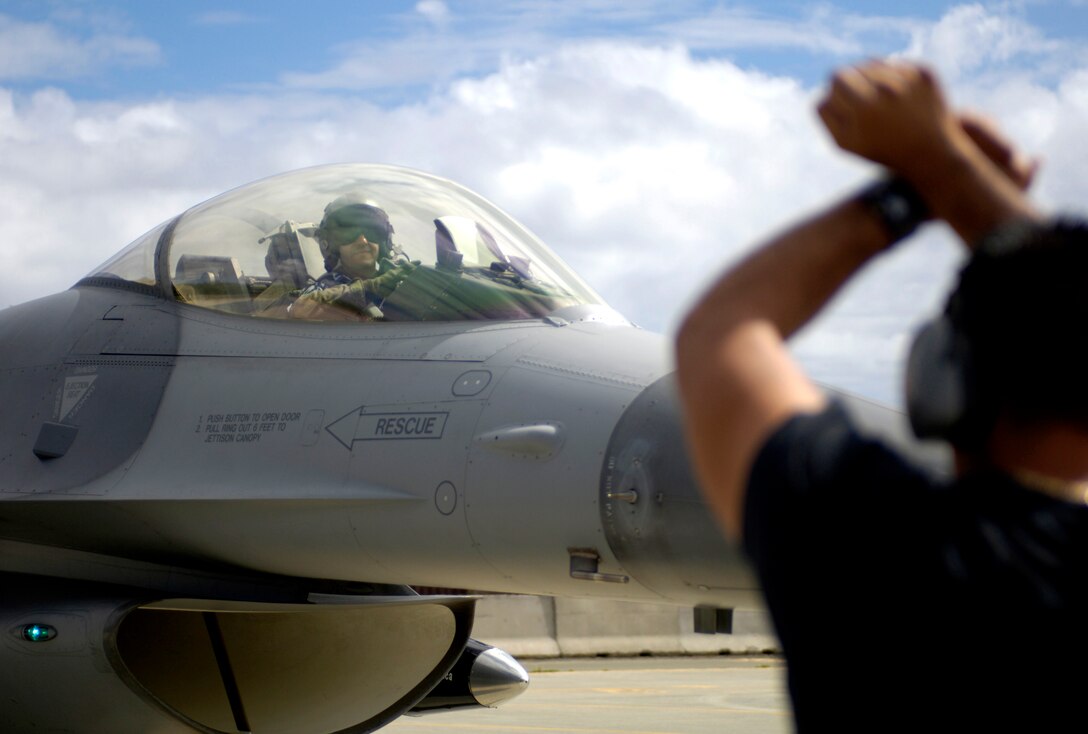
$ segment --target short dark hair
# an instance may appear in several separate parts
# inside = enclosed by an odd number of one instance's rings
[[[970,344],[973,365],[971,375],[996,411],[1005,410],[1014,421],[1064,421],[1088,428],[1088,380],[1082,360],[1088,345],[1088,221],[1061,219],[1047,222],[1018,221],[1002,227],[982,240],[961,274],[960,283],[950,301],[948,313]]]

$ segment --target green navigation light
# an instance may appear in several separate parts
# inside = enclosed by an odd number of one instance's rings
[[[39,624],[29,624],[22,627],[22,636],[24,640],[31,642],[45,642],[54,639],[57,635],[57,629],[49,625]]]

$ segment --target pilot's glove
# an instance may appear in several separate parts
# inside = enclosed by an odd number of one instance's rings
[[[349,284],[341,284],[303,294],[288,309],[289,315],[293,318],[316,320],[380,320],[383,315],[381,311],[367,300],[366,281],[356,280]]]
[[[368,292],[372,293],[372,297],[379,302],[390,296],[399,284],[403,280],[417,267],[418,263],[406,261],[398,265],[393,269],[376,277],[363,282]]]
[[[404,278],[417,267],[417,263],[405,262],[373,278],[364,280],[358,279],[348,284],[335,285],[303,294],[301,298],[310,300],[312,303],[352,308],[360,312],[365,312],[369,303],[379,303],[390,295]]]
[[[361,308],[366,305],[366,284],[370,281],[356,280],[348,284],[336,285],[306,293],[301,297],[319,304],[331,304],[356,305]]]

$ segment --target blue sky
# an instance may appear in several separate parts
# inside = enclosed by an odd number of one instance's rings
[[[489,73],[503,56],[531,58],[556,43],[609,39],[664,45],[683,44],[698,58],[725,58],[745,68],[764,69],[814,83],[841,60],[902,51],[911,34],[962,3],[932,1],[827,3],[789,1],[742,3],[675,0],[671,3],[604,0],[573,2],[533,0],[503,3],[468,1],[248,2],[88,2],[52,0],[7,0],[0,4],[1,32],[6,32],[10,56],[17,50],[26,55],[18,64],[6,58],[0,76],[12,88],[27,92],[42,84],[52,84],[81,99],[134,99],[166,94],[205,94],[282,85],[347,90],[386,101],[407,102],[458,76]],[[1028,24],[1049,40],[1083,41],[1088,9],[1083,2],[1026,1],[984,4]],[[379,62],[382,52],[415,51],[415,65],[393,71]],[[37,52],[16,42],[19,35],[37,35]],[[51,41],[67,47],[68,55],[41,52]]]
[[[1084,210],[1087,201],[1088,47],[1086,2],[724,2],[615,0],[483,2],[120,2],[64,0],[0,0],[0,308],[67,287],[134,238],[162,220],[225,189],[292,168],[339,161],[389,162],[427,170],[469,185],[528,225],[584,276],[614,307],[647,328],[669,332],[708,277],[775,229],[877,173],[833,149],[811,111],[829,73],[840,64],[888,54],[925,60],[940,72],[953,102],[992,113],[1019,144],[1045,161],[1035,193],[1046,208]],[[796,351],[818,378],[889,403],[897,401],[898,364],[914,324],[937,307],[960,254],[949,233],[935,226],[862,277],[799,342]]]

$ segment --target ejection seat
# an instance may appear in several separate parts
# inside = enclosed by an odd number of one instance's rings
[[[254,315],[264,317],[285,318],[287,308],[297,293],[311,283],[313,279],[308,270],[302,244],[317,246],[313,238],[317,228],[311,224],[301,224],[289,220],[279,227],[277,231],[260,239],[259,243],[268,243],[265,259],[265,266],[271,280],[269,286],[254,299]]]
[[[185,254],[177,260],[174,278],[174,285],[181,300],[207,307],[220,309],[240,313],[248,313],[251,309],[250,295],[238,260],[233,257]]]

